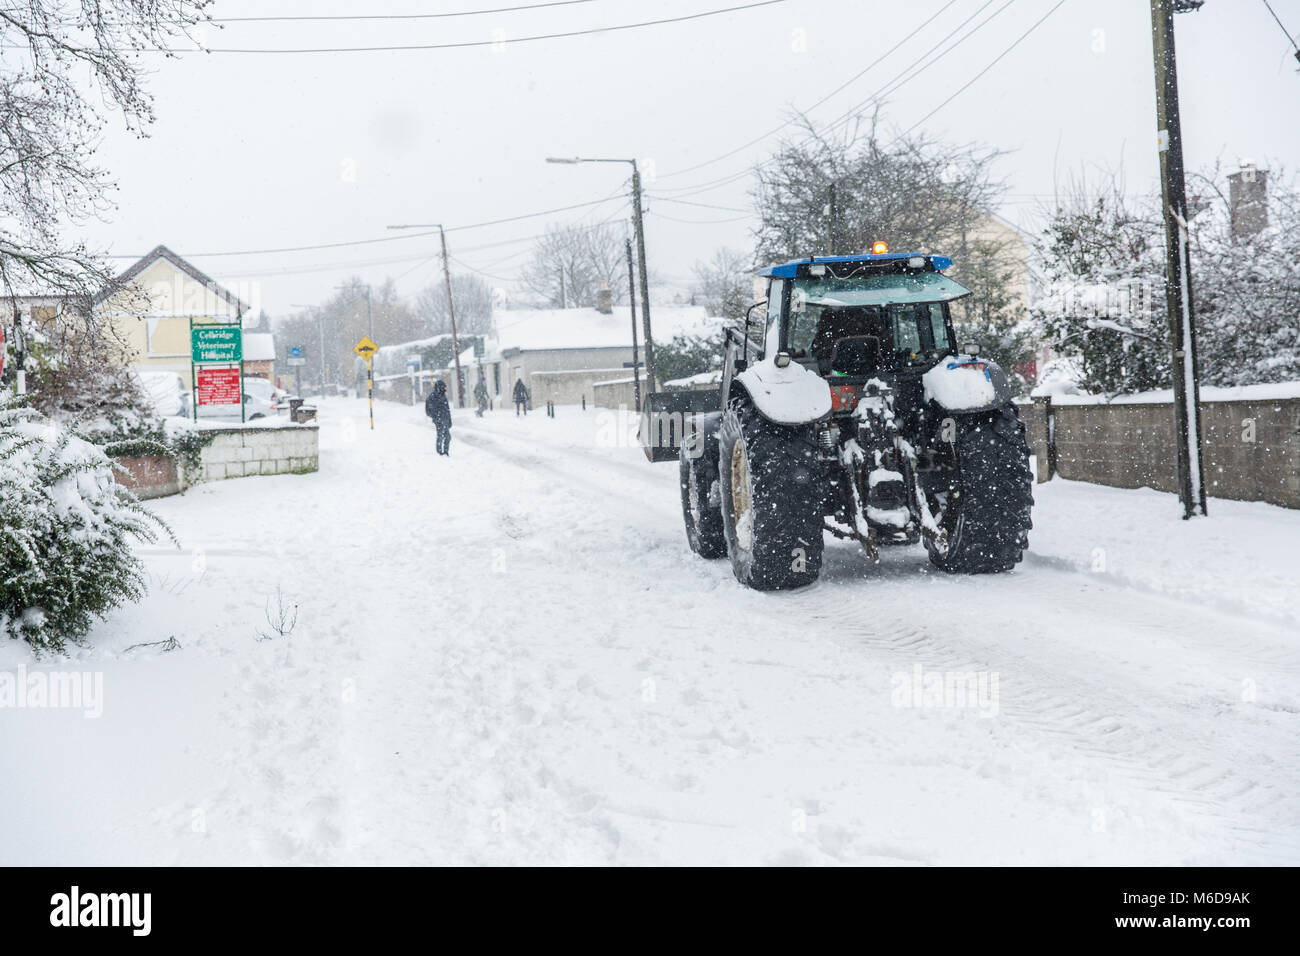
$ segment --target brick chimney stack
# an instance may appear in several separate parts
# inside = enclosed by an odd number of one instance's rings
[[[1232,235],[1236,238],[1243,239],[1256,235],[1268,226],[1267,199],[1267,170],[1258,169],[1253,160],[1243,159],[1238,171],[1229,175],[1229,197]]]

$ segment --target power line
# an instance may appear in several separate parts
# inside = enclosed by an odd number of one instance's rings
[[[1300,60],[1300,46],[1289,31],[1282,22],[1272,7],[1268,0],[1263,0],[1264,4],[1278,25],[1283,31],[1289,41],[1295,49],[1297,60]]]
[[[986,0],[983,4],[917,58],[916,62],[897,73],[868,98],[856,104],[836,118],[823,126],[823,132],[829,132],[840,126],[870,103],[879,103],[882,97],[895,92],[940,61],[1008,8],[1016,0],[1010,0],[932,59],[932,55],[996,0]],[[745,178],[774,160],[769,158],[739,172],[694,186],[678,187],[668,187],[669,191],[675,191],[684,196],[708,192]]]
[[[743,212],[747,213],[751,211],[743,208],[674,198],[655,194],[647,194],[649,198],[664,202],[675,203],[685,205],[736,212]]]
[[[897,139],[903,138],[946,106],[950,101],[958,96],[985,75],[1001,60],[1012,52],[1015,48],[1063,5],[1067,0],[1059,0],[1056,4],[1050,9],[1008,47],[972,78],[951,94],[946,101],[927,114],[902,133]]]
[[[880,63],[891,55],[955,3],[958,0],[950,0],[928,19],[922,19],[917,27],[860,71],[807,108],[802,112],[807,113],[817,108],[859,79]],[[680,175],[714,164],[764,140],[790,125],[792,119],[787,121],[735,148],[710,159],[679,170],[658,175],[657,179],[665,179]]]
[[[947,97],[944,102],[932,110],[894,139],[890,145],[896,144],[923,123],[932,117],[991,70],[993,66],[1009,54],[1067,1],[1060,0],[979,72]],[[901,82],[906,82],[941,59],[1006,9],[1014,0],[1009,1],[938,56]],[[771,159],[756,164],[750,169],[729,177],[725,177],[715,185],[705,184],[702,188],[682,194],[691,195],[710,191],[738,180],[771,163]],[[828,132],[843,122],[865,104],[868,100],[848,111],[836,120],[824,127],[822,132]],[[957,31],[953,31],[923,55],[922,60],[949,39]],[[957,29],[962,27],[990,4],[981,7]],[[896,92],[903,84],[898,82],[891,92]]]
[[[569,38],[604,33],[609,33],[683,22],[785,3],[789,0],[760,0],[750,3],[673,17],[633,23],[513,38],[501,37],[487,40],[432,44],[418,44],[359,47],[277,48],[205,48],[194,50],[182,48],[173,49],[155,48],[132,52],[155,52],[175,54],[190,53],[259,54],[298,54],[413,51],[494,47],[546,40]]]
[[[303,246],[248,250],[186,253],[185,258],[219,257],[276,254],[358,246],[438,235],[437,229],[380,238]],[[601,199],[490,221],[447,227],[446,232],[461,231],[508,223],[601,204],[609,199]],[[105,257],[113,259],[139,259],[143,256],[115,254]]]
[[[220,23],[251,22],[348,21],[361,21],[418,20],[452,18],[521,11],[525,11],[595,2],[597,0],[552,0],[548,2],[484,9],[439,13],[411,14],[324,15],[297,15],[212,18],[209,22]]]
[[[727,218],[710,220],[699,220],[678,218],[649,210],[646,213],[657,218],[679,223],[690,224],[717,224],[737,222],[752,219],[752,215],[745,215]]]

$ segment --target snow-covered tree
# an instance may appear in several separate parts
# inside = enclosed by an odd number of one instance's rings
[[[485,334],[490,332],[492,323],[492,288],[481,278],[471,273],[451,275],[453,299],[458,334]],[[416,299],[415,310],[423,324],[424,334],[433,335],[451,332],[445,281],[440,280],[422,291]]]
[[[1051,213],[1036,252],[1050,286],[1034,310],[1034,319],[1057,352],[1076,358],[1085,390],[1102,393],[1131,392],[1166,387],[1170,384],[1170,351],[1164,301],[1164,236],[1157,210],[1128,202],[1119,180],[1112,179],[1105,189],[1094,194],[1082,180],[1071,185]]]
[[[1053,210],[1038,252],[1052,286],[1034,313],[1057,352],[1075,358],[1083,376],[1079,384],[1091,392],[1117,393],[1169,387],[1172,379],[1170,341],[1164,291],[1164,229],[1157,202],[1130,202],[1114,180],[1096,195],[1078,185]],[[1216,170],[1190,178],[1208,191],[1193,205],[1197,210],[1190,223],[1193,302],[1202,385],[1230,386],[1300,379],[1300,208],[1300,195],[1293,181],[1278,173],[1270,185],[1268,226],[1253,235],[1234,235],[1229,197],[1217,186],[1221,176]]]
[[[1210,185],[1214,199],[1193,221],[1192,235],[1193,279],[1201,376],[1204,384],[1226,386],[1300,380],[1300,241],[1300,194],[1293,179],[1274,169],[1268,199],[1268,226],[1251,235],[1233,235],[1229,199],[1217,188],[1218,176],[1198,176],[1195,181]]]
[[[30,293],[66,295],[88,299],[111,285],[114,277],[102,257],[65,234],[66,225],[106,211],[112,182],[108,173],[96,164],[94,155],[109,116],[116,112],[129,130],[144,135],[153,119],[151,99],[142,82],[147,68],[138,51],[168,47],[204,17],[210,0],[27,0],[0,5],[0,192],[0,295]]]
[[[113,465],[100,449],[74,436],[70,430],[31,408],[15,407],[0,397],[0,634],[25,640],[37,647],[57,650],[88,631],[95,618],[128,601],[138,600],[145,591],[143,567],[131,548],[134,540],[153,541],[165,527],[113,478]]]
[[[531,262],[524,267],[521,278],[524,288],[544,307],[594,307],[602,281],[610,291],[615,305],[626,301],[627,281],[625,245],[618,228],[609,223],[592,227],[548,225],[545,235],[537,241]]]
[[[778,262],[797,256],[827,253],[830,231],[834,231],[836,252],[869,251],[874,241],[885,240],[893,249],[948,253],[961,242],[963,233],[974,234],[1003,188],[992,176],[998,152],[980,147],[940,144],[920,136],[887,137],[874,118],[846,126],[844,134],[826,135],[804,117],[798,137],[786,141],[773,156],[756,168],[757,182],[753,193],[759,217],[756,256],[760,262]],[[827,213],[832,183],[835,187],[835,216],[832,224]]]
[[[696,262],[693,269],[696,280],[695,301],[706,308],[709,315],[732,321],[743,319],[745,312],[754,301],[753,280],[754,269],[749,257],[738,251],[723,247],[716,250],[710,259]]]

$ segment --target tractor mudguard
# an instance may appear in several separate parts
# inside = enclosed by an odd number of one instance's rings
[[[776,367],[773,359],[765,359],[754,363],[734,377],[731,388],[741,387],[763,419],[779,425],[802,425],[821,421],[830,415],[833,406],[829,382],[792,360],[785,368]]]
[[[1004,406],[1014,398],[1015,393],[1004,370],[991,359],[960,354],[946,356],[921,377],[925,400],[936,404],[946,411],[963,413],[984,411]]]

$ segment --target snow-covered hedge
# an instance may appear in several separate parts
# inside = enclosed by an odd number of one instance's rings
[[[86,634],[95,618],[128,601],[138,600],[146,590],[141,564],[132,551],[132,539],[154,541],[161,530],[170,537],[170,530],[113,478],[113,464],[102,451],[32,409],[0,406],[0,633],[25,640],[37,647],[61,649],[65,641]]]

